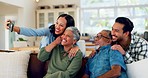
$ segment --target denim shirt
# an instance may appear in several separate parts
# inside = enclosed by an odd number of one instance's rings
[[[19,32],[20,35],[31,36],[43,36],[43,37],[40,43],[40,48],[41,48],[48,45],[49,44],[55,40],[55,36],[54,38],[53,33],[51,33],[49,27],[45,28],[33,29],[32,28],[20,27],[20,34]]]
[[[127,78],[126,70],[126,66],[124,62],[123,55],[122,57],[121,53],[116,50],[112,50],[110,45],[105,46],[101,47],[99,52],[96,53],[95,56],[89,59],[86,65],[86,68],[85,73],[89,75],[90,77],[91,78],[95,78],[104,74],[110,70],[111,70],[111,66],[116,65],[117,65],[121,66],[122,70],[121,68],[121,76],[117,78]]]

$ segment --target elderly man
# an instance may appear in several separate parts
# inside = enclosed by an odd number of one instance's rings
[[[112,50],[111,47],[110,42],[111,44],[111,40],[110,33],[112,33],[108,30],[103,30],[97,34],[96,38],[98,38],[97,42],[95,43],[99,44],[100,47],[96,50],[96,54],[92,57],[88,59],[86,66],[86,68],[84,76],[81,78],[127,78],[126,71],[126,65],[125,65],[123,57],[121,53],[116,50]]]

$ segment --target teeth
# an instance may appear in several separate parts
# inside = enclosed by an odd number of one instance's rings
[[[57,28],[56,31],[59,31]]]
[[[66,42],[67,41],[63,39],[62,42]]]
[[[112,38],[117,38],[114,36],[112,36]]]

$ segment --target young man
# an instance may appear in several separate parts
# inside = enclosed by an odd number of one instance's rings
[[[101,31],[101,32],[97,34],[96,38],[98,38],[98,39],[95,43],[95,44],[99,44],[100,48],[97,49],[94,56],[88,59],[88,60],[86,64],[86,68],[85,73],[82,78],[127,78],[126,71],[126,65],[125,65],[123,57],[121,53],[116,50],[112,50],[111,47],[110,42],[111,44],[111,40],[110,33],[112,33],[108,30],[105,30]]]
[[[148,57],[148,42],[144,39],[135,35],[131,34],[132,30],[133,30],[134,26],[131,20],[125,17],[118,17],[115,21],[114,25],[113,25],[111,33],[113,42],[115,44],[112,47],[113,50],[117,50],[122,53],[123,56],[124,54],[124,59],[126,63],[127,64],[138,61],[142,59],[144,59]]]

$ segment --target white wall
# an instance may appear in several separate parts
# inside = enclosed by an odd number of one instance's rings
[[[35,0],[0,0],[0,2],[2,2],[7,5],[10,5],[8,4],[15,6],[16,6],[17,10],[16,13],[11,15],[12,14],[8,15],[10,14],[6,15],[5,13],[3,16],[0,17],[10,16],[14,16],[12,15],[16,16],[17,19],[16,20],[17,22],[15,23],[19,26],[25,26],[34,28],[36,27],[35,24],[35,16],[36,4]],[[4,43],[4,42],[10,39],[5,39],[5,34],[4,36],[5,32],[3,27],[3,31],[0,30],[0,34],[1,38],[0,43],[1,44],[3,45],[4,44],[4,45],[5,46],[1,46],[0,47],[1,50],[3,48],[4,49],[6,48]],[[1,24],[3,24],[6,19],[2,19],[1,21],[0,19],[0,27],[2,27]],[[8,11],[6,10],[10,10],[12,9],[8,9],[12,6],[5,8],[6,12]],[[30,40],[34,40],[34,38],[27,38]]]
[[[54,5],[67,4],[76,4],[78,7],[80,4],[80,0],[41,0],[38,2],[38,6],[47,5]]]
[[[21,25],[28,26],[35,27],[35,14],[36,4],[35,0],[0,0],[2,2],[16,6],[20,7],[18,10],[18,25],[20,25],[23,26]],[[9,9],[8,7],[7,9]]]
[[[3,16],[0,16],[0,35],[1,33],[0,38],[0,49],[4,49],[5,45],[5,41],[4,43],[5,38],[5,34],[3,25],[4,21],[3,22],[4,18]]]

